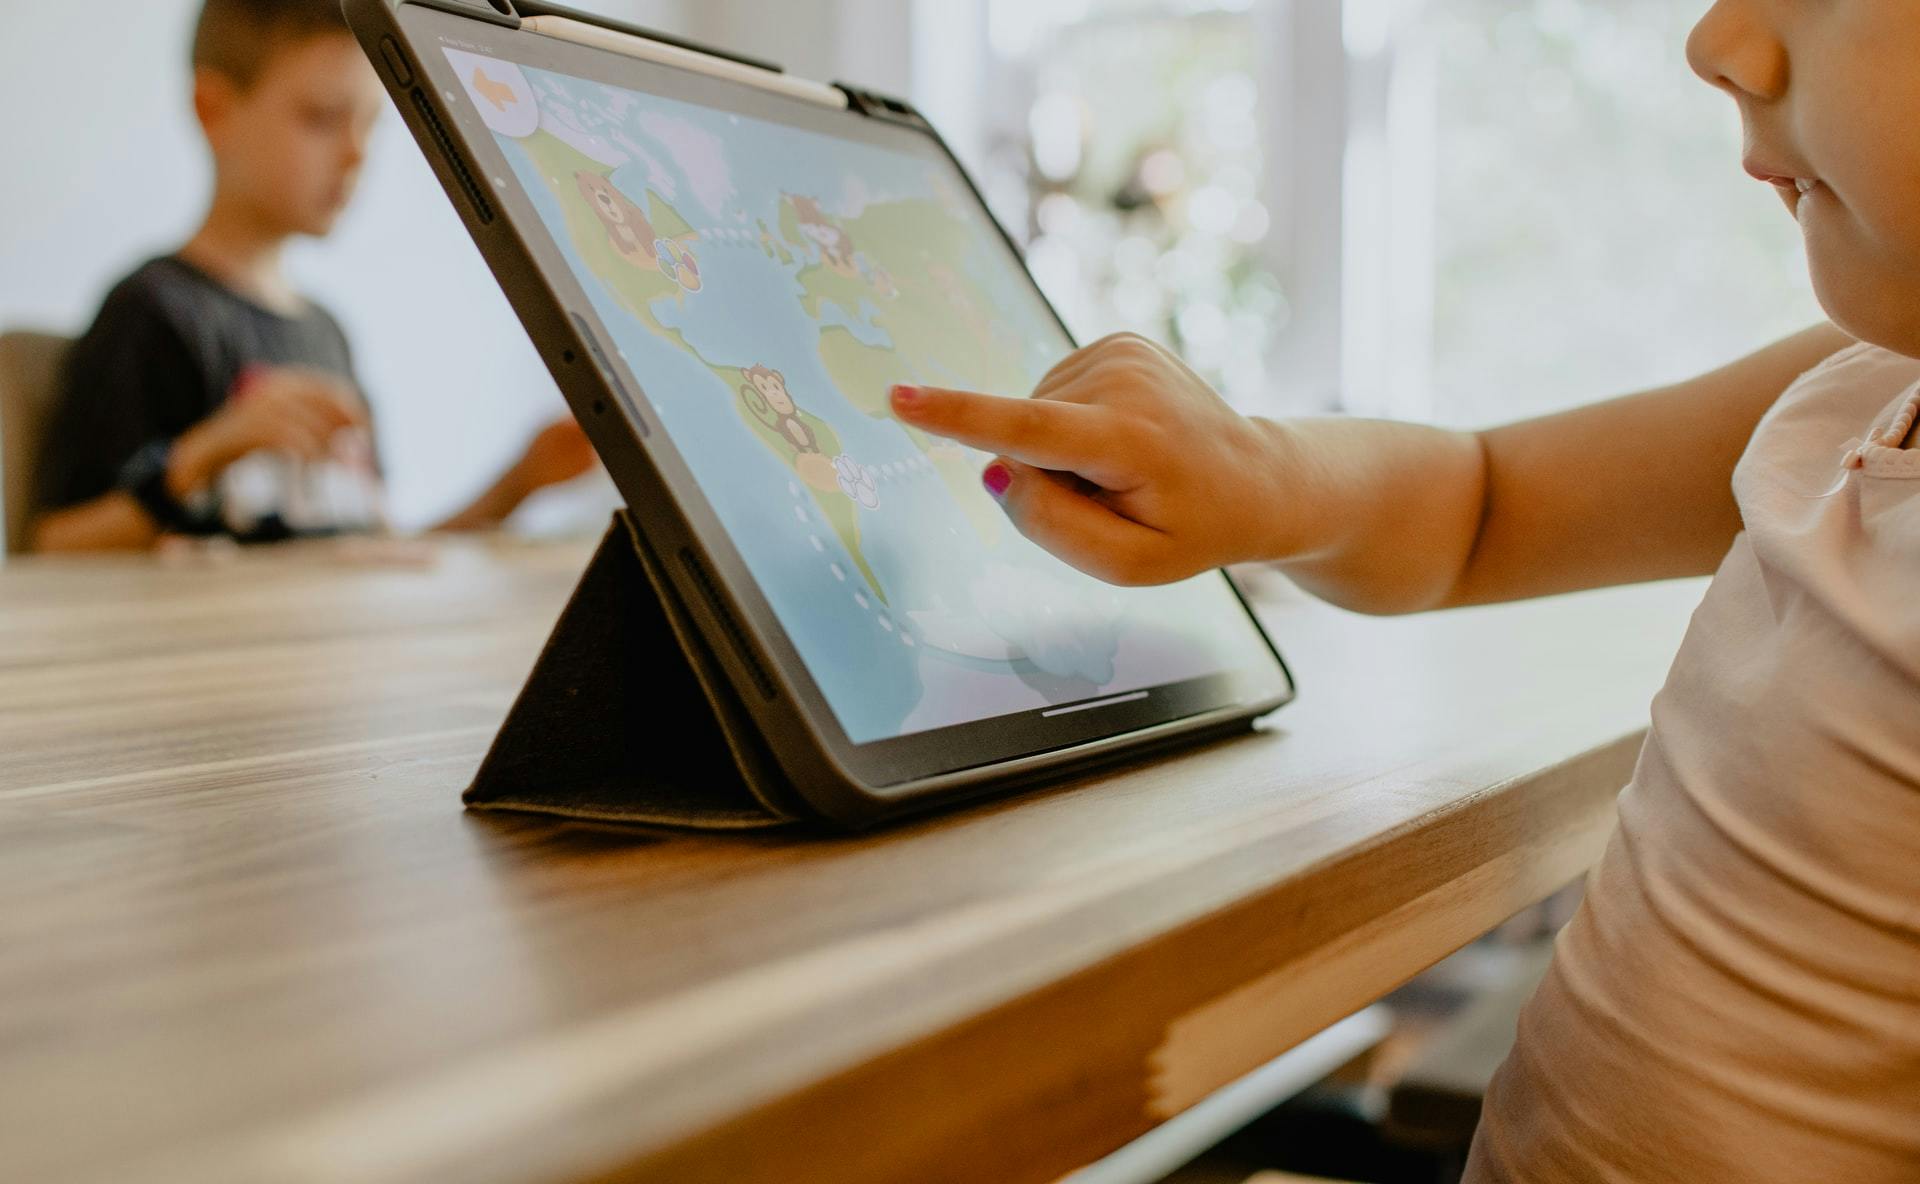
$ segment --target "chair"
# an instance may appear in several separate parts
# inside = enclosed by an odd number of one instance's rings
[[[29,525],[34,508],[36,470],[47,421],[58,392],[61,367],[73,341],[68,338],[37,332],[10,332],[0,336],[0,508],[4,508],[5,552],[14,555],[26,550]]]

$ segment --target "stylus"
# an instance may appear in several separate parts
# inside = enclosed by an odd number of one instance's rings
[[[523,19],[520,27],[543,36],[594,47],[667,66],[684,69],[748,85],[833,108],[846,109],[848,97],[835,87],[768,71],[564,17],[536,16]]]

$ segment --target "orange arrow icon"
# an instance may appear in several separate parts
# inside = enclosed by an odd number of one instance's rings
[[[473,75],[472,84],[474,90],[480,97],[493,105],[497,111],[503,112],[510,106],[516,105],[518,101],[514,91],[510,86],[494,80],[480,68],[476,67]]]

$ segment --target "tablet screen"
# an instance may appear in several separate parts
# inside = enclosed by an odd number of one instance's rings
[[[985,456],[904,426],[889,414],[889,386],[903,382],[1025,396],[1072,345],[958,171],[943,154],[848,139],[507,60],[491,53],[441,48],[509,167],[494,185],[520,190],[582,290],[652,418],[671,440],[848,737],[855,745],[1021,713],[1067,713],[1146,696],[1147,690],[1275,662],[1227,581],[1216,572],[1172,587],[1121,590],[1075,571],[1020,536],[980,482]]]

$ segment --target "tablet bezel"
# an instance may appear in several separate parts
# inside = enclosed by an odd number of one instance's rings
[[[653,427],[643,381],[601,344],[612,340],[539,215],[517,184],[488,185],[487,178],[511,178],[509,166],[460,85],[441,45],[792,127],[908,152],[946,166],[1008,246],[1010,261],[1033,284],[1018,253],[944,143],[921,121],[886,120],[534,33],[404,0],[392,10],[379,0],[352,0],[347,9],[376,68],[400,47],[382,44],[390,33],[399,33],[410,84],[389,60],[381,74],[522,321],[590,435],[646,535],[661,555],[682,559],[666,565],[718,657],[802,795],[829,814],[870,813],[931,792],[944,795],[987,779],[1256,718],[1293,698],[1293,680],[1273,643],[1227,574],[1218,573],[1272,660],[1270,671],[1231,671],[1130,693],[1114,705],[1047,716],[1037,709],[859,744],[851,741],[673,442]],[[466,162],[449,160],[417,112],[422,93]],[[496,209],[487,219],[460,187],[476,175]],[[1072,337],[1042,293],[1039,298],[1068,344]],[[377,7],[387,28],[375,29],[360,18]],[[875,800],[849,802],[843,788]],[[811,743],[797,744],[796,723]]]

